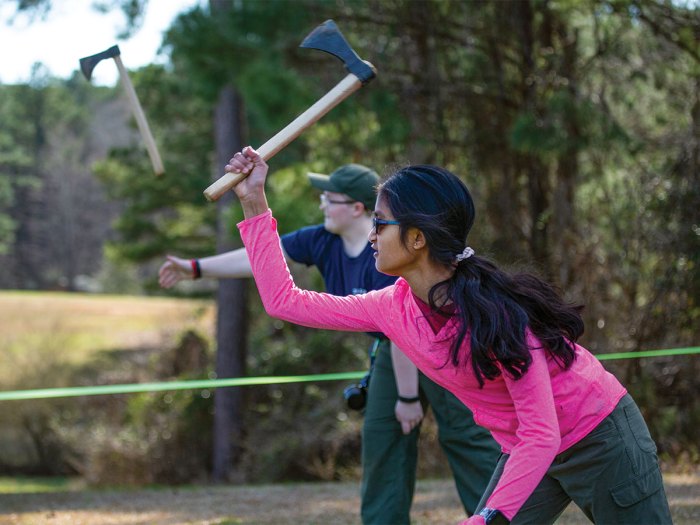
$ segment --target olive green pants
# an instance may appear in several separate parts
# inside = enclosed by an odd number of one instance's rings
[[[514,525],[532,524],[541,525],[554,523],[571,501],[577,504],[590,520],[597,525],[615,525],[632,524],[659,525],[672,523],[671,517],[656,454],[656,448],[641,414],[631,396],[625,395],[613,412],[582,440],[557,456],[541,482],[510,523]],[[478,509],[482,508],[499,480],[509,455],[502,455]]]
[[[410,434],[404,435],[394,413],[398,395],[388,342],[383,342],[378,349],[369,386],[362,438],[362,467],[361,508],[362,522],[366,525],[401,525],[410,523],[409,517],[416,477],[417,449],[420,427],[415,428]],[[488,431],[474,424],[472,412],[454,396],[428,379],[423,374],[419,374],[420,393],[425,411],[429,403],[433,411],[439,430],[439,441],[451,467],[460,498],[467,512],[472,515],[490,479],[501,451]]]

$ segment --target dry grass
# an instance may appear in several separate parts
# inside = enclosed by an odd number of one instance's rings
[[[190,326],[196,327],[199,331],[209,335],[213,333],[214,307],[212,302],[153,297],[142,297],[53,292],[36,292],[2,291],[0,295],[0,317],[3,321],[0,345],[0,357],[5,362],[29,363],[47,358],[43,355],[50,352],[52,361],[73,365],[81,363],[97,352],[109,349],[130,349],[171,345],[174,337]],[[15,375],[14,367],[4,367],[0,372],[0,385],[5,384]]]
[[[247,524],[319,524],[350,525],[359,523],[359,500],[357,483],[312,483],[279,485],[206,487],[133,490],[85,491],[33,494],[0,494],[0,525],[186,525],[197,524],[220,525]],[[420,480],[418,484],[412,513],[414,525],[457,523],[464,518],[451,480]],[[700,521],[700,475],[667,474],[665,480],[675,525],[697,525]],[[590,523],[577,508],[571,505],[557,523],[561,525],[576,525]]]

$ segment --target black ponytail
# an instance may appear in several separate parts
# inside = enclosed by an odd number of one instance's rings
[[[463,251],[475,216],[473,201],[466,186],[451,172],[435,166],[417,165],[401,169],[379,186],[379,193],[386,201],[395,219],[400,222],[401,235],[405,242],[409,227],[417,228],[425,235],[432,260],[441,264],[456,268],[451,278],[433,286],[429,294],[430,307],[437,312],[447,303],[452,303],[459,318],[458,331],[446,361],[456,366],[471,366],[480,385],[500,375],[502,370],[517,380],[526,372],[532,361],[526,333],[528,329],[538,338],[547,352],[566,370],[575,360],[574,344],[583,332],[584,327],[580,312],[582,306],[564,303],[556,288],[530,273],[507,274],[486,258],[475,255],[456,263],[455,256]],[[463,355],[460,348],[468,334],[470,345],[470,356]]]
[[[517,380],[527,371],[532,359],[526,337],[527,328],[539,339],[547,352],[565,369],[571,366],[575,356],[573,344],[583,332],[583,322],[580,315],[581,306],[566,304],[552,286],[532,274],[522,273],[511,275],[501,270],[489,260],[478,256],[473,256],[459,263],[451,279],[437,284],[430,291],[431,307],[437,310],[436,297],[443,297],[454,304],[456,313],[460,318],[458,333],[450,351],[449,361],[456,366],[466,366],[465,357],[459,351],[464,340],[469,335],[471,351],[471,365],[479,384],[483,386],[485,379],[493,379],[501,374],[501,369]]]

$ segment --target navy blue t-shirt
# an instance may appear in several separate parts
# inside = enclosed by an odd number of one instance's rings
[[[324,280],[326,291],[334,295],[342,296],[365,293],[369,291],[381,289],[394,283],[397,277],[383,274],[376,270],[373,251],[368,243],[362,252],[356,257],[350,257],[345,253],[341,237],[328,231],[321,225],[302,228],[281,237],[282,244],[287,254],[295,261],[309,266],[314,265],[318,268]]]

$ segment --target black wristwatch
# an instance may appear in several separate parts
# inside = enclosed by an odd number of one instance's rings
[[[477,514],[482,517],[483,517],[487,525],[508,525],[509,521],[505,517],[499,510],[485,507]]]

